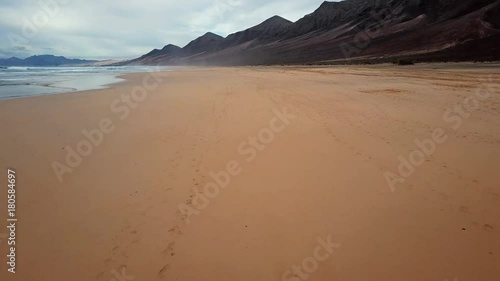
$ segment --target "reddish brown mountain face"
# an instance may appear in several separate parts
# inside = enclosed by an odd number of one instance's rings
[[[347,0],[340,2],[324,2],[317,10],[294,23],[280,17],[275,16],[254,27],[230,35],[224,38],[212,33],[208,33],[194,40],[182,49],[176,46],[153,51],[128,63],[143,64],[187,65],[244,65],[267,64],[322,64],[387,62],[403,59],[418,61],[457,61],[500,60],[500,54],[500,1],[492,0]]]

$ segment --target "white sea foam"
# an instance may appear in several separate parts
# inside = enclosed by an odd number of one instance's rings
[[[0,68],[0,99],[6,99],[40,95],[70,92],[105,88],[111,84],[121,81],[117,76],[123,74],[129,73],[146,72],[161,70],[165,71],[173,69],[168,67],[142,66],[118,66],[116,67],[14,67]]]

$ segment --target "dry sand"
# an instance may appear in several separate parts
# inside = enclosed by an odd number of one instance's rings
[[[0,244],[0,280],[37,281],[97,281],[152,280],[208,281],[337,280],[431,281],[464,280],[500,281],[500,68],[380,67],[286,68],[225,68],[199,69],[162,73],[164,80],[157,88],[149,78],[148,95],[122,120],[125,108],[115,113],[109,106],[125,106],[119,99],[130,94],[134,86],[142,86],[145,74],[126,75],[128,81],[104,90],[0,101],[2,186],[0,221],[4,224],[6,217],[6,167],[16,168],[18,182],[17,274],[7,273],[5,238]],[[69,148],[75,148],[85,137],[80,132],[97,128],[102,118],[109,118],[115,129],[70,173],[64,174],[62,184],[58,180],[51,165],[55,160],[63,164]],[[406,158],[417,148],[415,140],[431,140],[435,128],[442,128],[447,137],[404,182],[397,182],[393,193],[385,178],[386,172],[397,174],[400,154]],[[190,216],[188,225],[178,206],[200,207],[200,193],[206,184],[213,183],[209,172],[223,171],[232,160],[238,163],[239,174],[230,178],[230,183],[197,215]],[[474,95],[477,88],[483,89],[476,111],[450,115],[447,123],[442,117],[446,110]],[[247,144],[238,149],[249,137],[269,134],[270,120],[276,132],[267,145],[257,144],[258,151]],[[340,245],[330,254],[320,248],[323,261],[312,260],[320,240],[329,237]],[[285,127],[275,116],[274,110],[284,111],[295,116]],[[310,273],[284,273],[305,261]],[[124,271],[128,276],[120,279],[113,275]]]

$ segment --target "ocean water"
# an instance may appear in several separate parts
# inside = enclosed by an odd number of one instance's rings
[[[63,93],[105,88],[114,83],[122,81],[118,76],[122,74],[142,72],[165,71],[173,69],[169,67],[147,66],[127,66],[107,67],[101,67],[5,67],[0,67],[0,99],[8,99],[49,94]]]

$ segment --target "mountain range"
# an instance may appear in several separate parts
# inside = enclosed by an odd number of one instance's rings
[[[416,61],[500,61],[500,1],[496,0],[346,0],[339,2],[324,2],[313,12],[294,22],[275,16],[253,27],[229,35],[225,38],[210,32],[192,41],[183,48],[170,44],[161,49],[156,49],[140,57],[120,64],[201,65],[259,65],[282,64],[329,64],[389,62],[402,59]]]
[[[85,64],[89,64],[97,61],[88,60],[74,59],[68,59],[62,56],[46,55],[39,55],[37,56],[32,56],[25,59],[21,59],[14,57],[7,59],[0,59],[0,66],[64,66],[62,65],[69,66],[80,65]]]

